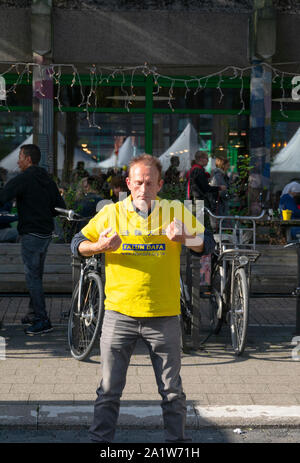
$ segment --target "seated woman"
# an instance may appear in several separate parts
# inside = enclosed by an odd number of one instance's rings
[[[11,213],[12,206],[12,202],[6,202],[0,209],[0,243],[13,243],[17,242],[18,238],[18,233],[17,228],[12,228],[10,224],[18,220],[18,216]]]
[[[300,210],[298,207],[300,196],[300,184],[295,182],[289,189],[287,193],[282,195],[280,198],[279,207],[282,216],[282,210],[288,209],[292,211],[291,219],[300,219]],[[295,226],[290,228],[290,234],[292,239],[296,239],[300,232],[300,227]]]

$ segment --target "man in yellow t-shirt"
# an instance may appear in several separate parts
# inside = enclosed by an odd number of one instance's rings
[[[131,195],[124,200],[106,206],[74,237],[71,245],[73,253],[86,257],[99,253],[105,253],[106,293],[105,310],[101,340],[101,355],[103,371],[102,381],[97,391],[98,398],[95,403],[93,424],[90,429],[92,440],[98,442],[111,442],[114,437],[119,411],[120,399],[126,380],[126,375],[131,356],[138,338],[142,338],[148,347],[158,386],[158,390],[162,397],[162,408],[167,442],[185,442],[186,397],[183,391],[180,375],[181,355],[180,341],[181,337],[179,317],[180,311],[180,286],[179,281],[181,244],[185,245],[197,253],[212,252],[215,242],[206,238],[204,227],[179,201],[170,202],[165,200],[161,200],[156,196],[163,184],[161,177],[161,165],[157,158],[145,154],[132,160],[126,182]]]

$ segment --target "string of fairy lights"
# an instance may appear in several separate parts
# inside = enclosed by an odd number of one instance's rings
[[[281,95],[280,102],[280,111],[283,117],[288,117],[284,111],[283,104],[286,94],[284,83],[286,78],[298,76],[298,74],[281,70],[267,63],[252,64],[244,68],[231,65],[217,71],[204,76],[193,76],[185,77],[165,75],[158,72],[157,68],[146,63],[142,65],[125,67],[101,67],[94,64],[89,67],[90,84],[88,86],[88,92],[83,92],[87,85],[82,83],[80,74],[74,64],[53,64],[43,65],[36,63],[16,63],[0,62],[1,65],[8,65],[8,69],[0,74],[0,106],[10,112],[11,111],[7,102],[7,96],[11,93],[16,93],[17,86],[22,84],[25,77],[30,84],[34,70],[36,71],[41,85],[35,90],[41,97],[45,97],[43,86],[44,80],[52,80],[56,87],[56,93],[54,97],[59,111],[62,111],[61,93],[63,69],[72,74],[72,80],[70,86],[79,85],[81,100],[78,105],[86,114],[89,127],[96,127],[101,131],[101,127],[97,125],[95,116],[99,101],[97,89],[103,84],[110,84],[116,77],[120,77],[120,88],[123,95],[125,109],[129,112],[136,98],[134,82],[136,75],[153,76],[153,96],[157,98],[162,87],[161,82],[167,83],[168,92],[167,103],[170,110],[174,111],[174,88],[178,83],[185,88],[185,100],[191,90],[194,95],[207,88],[208,83],[210,78],[218,78],[216,89],[219,93],[219,105],[225,97],[222,88],[223,79],[240,79],[240,102],[241,106],[238,116],[245,111],[244,84],[244,77],[246,73],[250,74],[252,70],[259,65],[263,66],[264,70],[272,74],[272,82],[280,82]],[[15,82],[8,88],[5,76],[12,73],[18,74]],[[130,89],[128,92],[128,80]]]

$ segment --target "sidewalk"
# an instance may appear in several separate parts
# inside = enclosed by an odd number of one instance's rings
[[[221,335],[211,337],[203,346],[189,354],[183,354],[181,375],[188,402],[188,413],[187,428],[199,428],[205,426],[235,426],[300,425],[300,362],[293,360],[291,341],[294,335],[296,300],[292,298],[255,298],[250,301],[250,324],[246,351],[242,357],[236,358],[232,352],[228,327],[222,329]],[[99,350],[95,350],[88,361],[78,362],[70,356],[67,343],[67,324],[60,314],[67,310],[70,299],[66,297],[47,297],[47,305],[55,331],[43,336],[26,337],[20,320],[27,309],[28,299],[21,297],[0,297],[0,320],[4,321],[0,336],[5,337],[6,349],[5,360],[0,360],[0,427],[10,426],[38,428],[47,427],[88,427],[92,419],[94,402],[101,372]],[[122,401],[119,425],[127,427],[162,427],[160,402],[150,358],[144,345],[139,342],[131,360]]]

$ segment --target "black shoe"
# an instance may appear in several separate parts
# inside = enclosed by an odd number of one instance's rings
[[[21,323],[24,324],[34,324],[35,320],[34,314],[32,313],[28,313],[21,319]]]
[[[51,324],[49,320],[41,320],[34,323],[34,324],[25,330],[25,333],[29,335],[34,335],[46,333],[51,332],[53,329]]]

